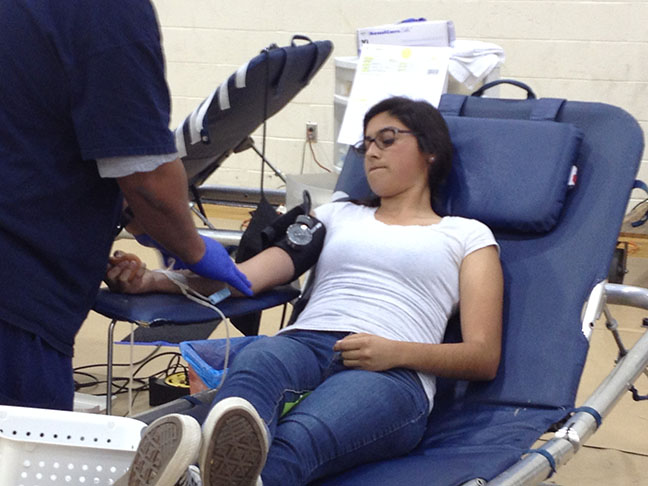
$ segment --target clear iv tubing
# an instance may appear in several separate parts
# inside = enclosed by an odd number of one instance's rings
[[[230,354],[230,334],[229,321],[220,309],[209,300],[209,298],[190,288],[187,281],[186,277],[180,273],[168,270],[160,269],[155,271],[163,274],[180,289],[183,295],[190,300],[213,310],[217,313],[225,324],[226,338],[226,346],[222,377],[218,385],[215,389],[215,394],[221,388],[225,380],[228,371]]]

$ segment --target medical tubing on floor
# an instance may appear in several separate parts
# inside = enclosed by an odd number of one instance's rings
[[[134,338],[135,324],[131,322],[130,344],[129,363],[129,373],[128,396],[128,416],[132,416],[133,398],[133,381],[134,376],[133,372],[134,368]]]

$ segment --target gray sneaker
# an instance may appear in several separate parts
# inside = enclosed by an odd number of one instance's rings
[[[128,473],[128,486],[173,486],[178,485],[197,486],[201,483],[189,482],[182,483],[179,481],[192,481],[191,474],[188,470],[189,466],[195,462],[200,448],[201,438],[200,424],[192,417],[176,414],[172,414],[162,417],[151,423],[145,430]]]
[[[260,475],[266,460],[268,449],[268,434],[266,426],[255,409],[247,400],[236,397],[230,397],[221,401],[212,409],[203,425],[203,445],[201,449],[199,464],[204,486],[254,486],[260,483]]]

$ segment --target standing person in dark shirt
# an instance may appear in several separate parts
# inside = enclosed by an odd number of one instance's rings
[[[4,186],[0,194],[0,284],[0,404],[73,409],[72,361],[74,338],[91,307],[107,266],[108,256],[125,197],[141,228],[153,239],[199,274],[225,280],[249,295],[248,279],[236,269],[222,245],[198,236],[188,207],[186,175],[176,152],[174,137],[169,129],[170,99],[164,75],[164,62],[157,19],[150,1],[104,2],[37,0],[4,0],[0,5],[0,178]]]

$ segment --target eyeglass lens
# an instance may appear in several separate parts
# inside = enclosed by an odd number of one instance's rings
[[[382,150],[383,150],[391,146],[395,141],[397,133],[412,133],[408,130],[401,130],[391,127],[387,127],[380,130],[375,137],[366,137],[355,145],[354,147],[357,152],[364,155],[368,150],[372,142],[375,142],[377,147]]]

